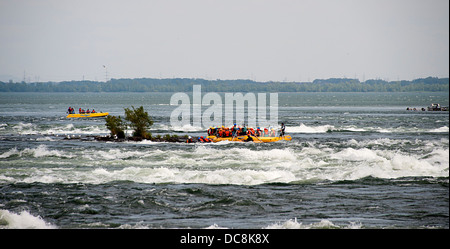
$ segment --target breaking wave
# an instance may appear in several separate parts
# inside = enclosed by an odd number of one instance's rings
[[[80,135],[105,134],[109,134],[109,130],[106,129],[106,126],[102,123],[101,125],[81,126],[75,126],[74,124],[58,125],[49,126],[45,125],[38,125],[30,123],[19,122],[18,124],[12,125],[7,126],[12,128],[10,128],[9,133],[23,135],[76,135],[74,134]],[[5,129],[3,129],[3,133],[5,133]]]
[[[34,158],[49,157],[70,158],[71,156],[66,153],[56,150],[49,149],[46,145],[39,145],[38,147],[34,148],[26,148],[22,150],[19,150],[15,147],[1,154],[0,155],[0,159],[4,158],[17,157],[32,157]]]
[[[317,142],[297,143],[287,148],[272,148],[268,145],[244,144],[238,147],[227,143],[221,144],[194,145],[180,144],[172,148],[169,153],[162,147],[152,144],[115,148],[96,148],[78,149],[68,152],[52,149],[44,145],[22,149],[13,148],[0,154],[4,165],[11,163],[11,167],[6,167],[0,181],[38,182],[49,183],[91,183],[98,184],[115,181],[129,181],[143,183],[192,183],[254,185],[273,183],[295,183],[325,181],[355,180],[367,177],[385,178],[418,177],[449,177],[449,161],[448,138],[430,142],[389,139],[382,139],[357,141],[353,139],[337,144],[331,143],[325,144]],[[396,149],[400,146],[411,146],[421,153],[407,152]]]
[[[302,222],[298,222],[296,218],[283,222],[278,222],[270,225],[266,227],[263,228],[268,229],[360,229],[364,226],[359,222],[350,222],[346,225],[337,225],[332,222],[332,221],[325,219],[323,219],[319,222],[307,224],[303,224]]]
[[[321,221],[307,224],[303,224],[303,222],[299,222],[296,218],[281,222],[277,222],[261,228],[264,229],[359,229],[363,228],[362,222],[349,222],[348,224],[340,225],[335,224],[331,221],[326,219],[322,219]],[[230,229],[227,227],[223,227],[215,223],[214,224],[205,228],[206,229]]]
[[[331,125],[308,126],[302,123],[298,126],[292,126],[286,127],[286,133],[316,133],[339,132],[365,132],[388,133],[445,133],[449,133],[449,126],[443,126],[439,128],[426,129],[422,128],[410,127],[409,128],[403,127],[381,128],[383,127],[357,127],[353,125],[347,126],[338,127]]]
[[[49,223],[44,220],[39,216],[35,216],[31,214],[27,211],[22,211],[18,213],[11,212],[7,210],[0,210],[0,228],[15,229],[54,229],[58,227]]]
[[[204,128],[190,125],[179,126],[175,126],[163,124],[159,124],[161,125],[156,125],[152,127],[151,128],[150,130],[173,131],[180,132],[205,132],[205,130]]]
[[[109,134],[109,131],[103,123],[96,125],[79,126],[72,123],[63,125],[56,125],[50,126],[42,125],[38,125],[30,123],[19,122],[18,124],[0,124],[0,130],[2,134],[36,135],[102,135]],[[387,133],[449,133],[449,126],[443,126],[436,128],[399,127],[393,127],[389,128],[383,127],[358,127],[354,125],[345,126],[325,125],[308,125],[301,123],[297,126],[287,126],[286,129],[287,134],[291,133],[295,134],[300,133],[308,134],[334,132],[364,132]],[[155,132],[181,132],[185,133],[194,132],[205,132],[204,128],[190,125],[180,126],[174,126],[163,124],[151,126],[150,131]],[[132,130],[127,130],[127,133],[131,134]]]

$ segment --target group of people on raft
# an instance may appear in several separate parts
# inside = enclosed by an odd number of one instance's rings
[[[246,125],[241,126],[237,126],[235,123],[232,127],[210,127],[208,130],[208,136],[225,137],[232,137],[250,135],[248,136],[265,137],[274,137],[278,134],[277,133],[275,129],[271,127],[267,128],[263,128],[258,127],[255,129],[251,127],[246,127]],[[280,136],[284,136],[285,130],[285,126],[282,122],[280,132]]]
[[[246,125],[238,126],[235,123],[231,128],[223,126],[219,127],[210,127],[207,132],[208,136],[223,137],[221,138],[228,137],[232,137],[243,136],[248,135],[249,137],[253,136],[254,137],[274,137],[278,134],[275,129],[271,127],[261,129],[259,126],[255,129],[251,127],[246,127]],[[202,136],[197,138],[196,140],[189,136],[187,143],[199,142],[208,143],[213,141],[207,137],[206,138]],[[285,127],[284,123],[281,123],[280,133],[279,136],[285,136]]]
[[[95,113],[96,113],[95,108],[94,110],[93,108],[91,112],[88,108],[85,112],[85,110],[81,108],[79,108],[79,114]],[[68,113],[71,114],[75,114],[75,112],[74,108],[70,107],[68,109]]]

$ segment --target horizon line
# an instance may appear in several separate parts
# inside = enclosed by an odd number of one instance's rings
[[[317,80],[343,79],[346,80],[357,80],[361,83],[372,80],[379,80],[387,82],[415,81],[414,80],[431,78],[444,79],[449,79],[449,77],[427,76],[429,77],[421,77],[409,80],[401,79],[394,80],[384,79],[380,77],[373,78],[367,79],[363,81],[357,78],[340,77],[322,78],[317,78],[311,81],[272,81],[274,80],[266,81],[258,81],[251,79],[238,78],[234,79],[215,79],[197,78],[183,77],[161,78],[148,77],[126,78],[111,78],[107,81],[91,80],[73,80],[51,81],[28,81],[30,82],[24,81],[17,81],[15,82],[11,79],[7,81],[0,81],[0,82],[5,83],[24,83],[28,84],[37,83],[51,83],[74,82],[88,82],[107,83],[113,80],[131,80],[142,79],[165,80],[184,79],[197,80],[201,80],[213,82],[214,81],[248,81],[256,83],[312,83]]]

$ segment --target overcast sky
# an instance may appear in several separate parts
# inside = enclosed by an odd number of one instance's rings
[[[176,0],[113,1],[77,0],[67,1],[61,0],[0,0],[0,80],[6,81],[10,79],[32,81],[94,80],[105,81],[105,65],[109,78],[165,78],[252,79],[258,81],[309,81],[337,77],[357,78],[363,80],[378,78],[389,80],[409,80],[427,76],[449,77],[449,0]]]

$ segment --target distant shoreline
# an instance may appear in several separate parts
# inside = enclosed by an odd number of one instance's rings
[[[147,78],[125,79],[112,79],[106,82],[92,81],[73,81],[51,82],[35,82],[31,83],[21,82],[0,82],[0,92],[187,92],[192,91],[192,86],[197,84],[202,85],[202,90],[208,92],[449,92],[449,78],[426,77],[409,81],[405,80],[391,81],[387,81],[379,79],[372,79],[361,82],[357,79],[343,78],[317,79],[311,82],[258,82],[250,80],[212,80],[183,78],[161,79]]]

